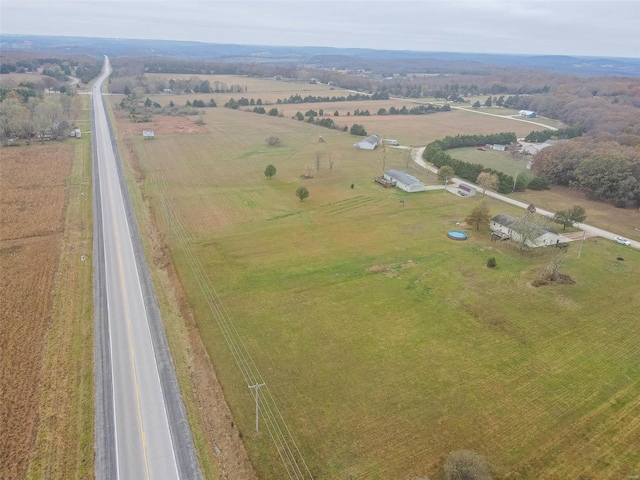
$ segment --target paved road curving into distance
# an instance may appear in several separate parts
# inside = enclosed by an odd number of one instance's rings
[[[144,255],[141,242],[101,89],[111,72],[109,61],[105,56],[104,70],[91,89],[92,107],[94,218],[95,393],[96,479],[134,479],[141,480],[200,479],[201,475],[193,443]]]

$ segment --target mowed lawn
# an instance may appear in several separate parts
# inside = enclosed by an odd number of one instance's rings
[[[448,150],[448,154],[457,159],[476,164],[481,164],[488,168],[498,170],[513,176],[525,173],[533,178],[534,174],[530,171],[526,171],[526,166],[531,157],[522,158],[520,154],[513,156],[511,151],[502,152],[489,149],[481,151],[474,147],[469,148],[459,148]]]
[[[130,138],[140,163],[142,185],[166,237],[205,344],[260,477],[281,479],[284,474],[266,432],[255,437],[253,401],[201,291],[185,256],[194,253],[265,379],[315,478],[439,478],[445,458],[451,450],[468,449],[485,455],[498,478],[625,478],[640,471],[640,358],[638,329],[640,253],[606,240],[586,241],[580,260],[576,260],[578,244],[571,245],[562,268],[577,284],[533,288],[530,283],[558,252],[554,248],[526,256],[504,244],[491,243],[487,229],[477,232],[460,225],[478,200],[434,192],[410,195],[372,183],[383,168],[383,151],[366,152],[353,149],[354,136],[297,122],[218,108],[206,111],[208,133],[159,136],[152,141]],[[519,123],[460,111],[413,118],[424,142],[449,134],[499,132]],[[404,168],[405,151],[388,149],[384,168]],[[445,234],[450,228],[464,228],[471,236],[467,242],[450,241]],[[280,136],[283,145],[271,149],[263,146],[266,135]],[[301,203],[293,193],[300,184],[308,187],[311,196]],[[518,212],[501,204],[491,203],[492,214]],[[277,175],[269,180],[262,173],[269,162],[277,166]],[[378,117],[361,117],[368,129],[378,124]],[[493,271],[484,266],[495,255],[499,267]],[[393,117],[379,117],[391,134]],[[408,171],[426,180],[424,173],[410,166]],[[299,174],[312,172],[316,178],[302,180]],[[314,167],[320,153],[320,171]]]

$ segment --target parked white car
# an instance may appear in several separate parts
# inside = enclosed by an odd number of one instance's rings
[[[614,240],[616,242],[623,245],[629,246],[631,242],[627,239],[623,237],[615,237]]]

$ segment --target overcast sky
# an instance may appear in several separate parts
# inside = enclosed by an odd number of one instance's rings
[[[407,1],[347,0],[339,1],[297,0],[282,1],[149,0],[0,0],[0,33],[29,34],[202,41],[200,42],[265,45],[354,47],[401,50],[489,53],[508,53],[640,57],[640,0],[475,0],[459,1],[437,0]]]

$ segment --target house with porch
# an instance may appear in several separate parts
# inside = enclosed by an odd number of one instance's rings
[[[495,216],[491,220],[490,227],[492,235],[504,240],[510,239],[516,242],[522,241],[522,236],[518,231],[518,224],[516,218],[506,214],[500,214]],[[559,234],[551,227],[544,227],[538,226],[535,231],[535,237],[524,242],[529,248],[535,248],[545,246],[555,246],[559,241]]]

